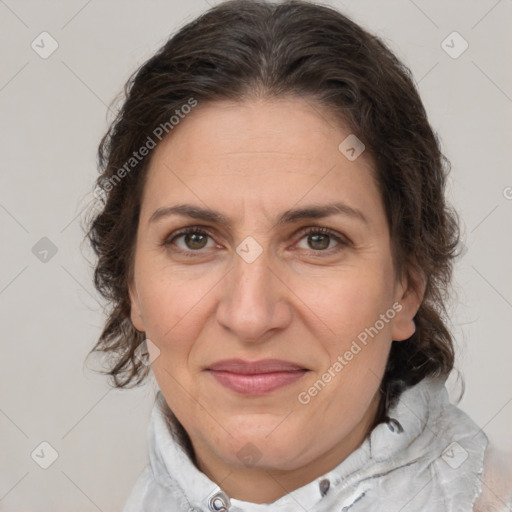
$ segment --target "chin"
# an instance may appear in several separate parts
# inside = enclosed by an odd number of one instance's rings
[[[304,456],[304,446],[311,446],[310,441],[286,431],[277,432],[276,426],[279,422],[274,422],[271,428],[259,429],[255,431],[247,428],[242,435],[231,437],[227,436],[224,443],[218,443],[217,450],[222,450],[221,458],[228,459],[233,464],[241,467],[256,468],[271,470],[290,470],[300,466],[300,458]],[[269,435],[272,430],[276,431]]]

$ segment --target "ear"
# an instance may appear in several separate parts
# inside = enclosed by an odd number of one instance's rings
[[[411,277],[401,279],[396,288],[395,295],[395,303],[394,307],[397,313],[393,321],[392,330],[392,339],[396,341],[402,341],[407,339],[413,335],[416,329],[414,318],[423,300],[426,287],[426,277],[418,272],[414,272]]]
[[[131,321],[133,325],[137,330],[141,332],[145,332],[145,330],[141,307],[140,302],[139,295],[136,288],[134,279],[129,287],[130,305],[131,303],[130,315]]]

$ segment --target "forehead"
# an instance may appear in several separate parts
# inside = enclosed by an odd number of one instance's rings
[[[339,149],[340,144],[350,135],[350,130],[325,109],[311,101],[299,98],[270,99],[239,102],[223,101],[201,104],[182,120],[154,151],[148,171],[148,177],[144,193],[143,206],[156,208],[183,198],[202,202],[210,207],[228,209],[239,204],[252,205],[263,213],[275,207],[284,209],[300,201],[320,203],[341,199],[348,203],[359,203],[357,207],[370,208],[379,200],[379,193],[373,178],[372,161],[368,154],[363,154],[352,162]]]
[[[307,164],[318,160],[319,156],[328,157],[332,150],[337,148],[341,137],[345,138],[351,132],[324,108],[315,104],[311,100],[289,97],[280,99],[256,99],[243,102],[219,101],[200,104],[186,117],[180,123],[159,146],[156,151],[155,159],[179,153],[180,162],[190,173],[194,168],[198,171],[208,171],[200,167],[206,158],[212,160],[212,164],[223,164],[223,168],[234,173],[244,169],[237,169],[237,163],[249,162],[249,157],[269,162],[277,158],[280,164],[299,160]]]

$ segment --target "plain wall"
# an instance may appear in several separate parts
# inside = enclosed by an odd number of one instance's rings
[[[104,317],[92,284],[91,252],[83,244],[82,217],[92,197],[97,144],[107,127],[107,107],[120,91],[129,75],[179,27],[209,7],[204,0],[100,1],[55,1],[6,0],[0,3],[1,76],[0,81],[1,176],[0,213],[3,241],[0,247],[1,365],[0,426],[1,430],[0,511],[120,511],[135,481],[147,461],[146,431],[156,387],[153,381],[136,390],[110,390],[106,378],[90,371],[83,361],[99,335]],[[432,123],[453,166],[449,194],[463,221],[467,251],[457,264],[452,320],[457,342],[457,366],[466,381],[466,391],[460,405],[498,445],[512,450],[512,339],[511,335],[512,281],[510,266],[512,250],[512,182],[511,169],[512,80],[511,1],[354,0],[329,2],[383,38],[412,70]],[[29,455],[45,440],[58,451],[58,459],[45,471]],[[455,30],[470,44],[467,50],[456,59],[445,53],[440,43]],[[30,47],[43,30],[49,32],[60,46],[45,60]],[[455,399],[459,390],[454,379],[450,379],[451,394]],[[46,262],[39,259],[42,250],[48,250]]]

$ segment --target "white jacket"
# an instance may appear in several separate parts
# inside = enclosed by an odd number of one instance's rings
[[[444,379],[426,378],[415,386],[404,391],[396,405],[389,412],[390,421],[377,425],[362,444],[333,470],[269,504],[256,504],[230,498],[212,481],[196,467],[179,443],[174,439],[162,409],[166,406],[162,393],[158,391],[149,426],[150,463],[138,479],[124,508],[124,512],[303,512],[400,512],[471,512],[512,511],[511,480],[500,470],[484,469],[484,458],[488,460],[486,435],[466,414],[449,402]]]

